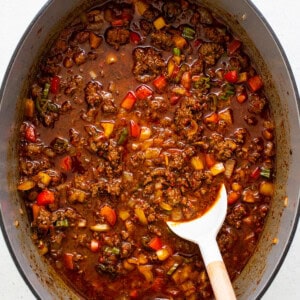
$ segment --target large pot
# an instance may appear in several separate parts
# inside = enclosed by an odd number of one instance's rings
[[[264,20],[249,1],[218,0],[210,1],[202,1],[214,8],[217,13],[222,13],[224,21],[228,23],[234,32],[245,44],[248,52],[257,65],[257,69],[263,74],[266,85],[266,90],[271,103],[271,108],[276,120],[277,142],[277,177],[275,198],[257,249],[255,253],[241,274],[234,282],[234,287],[239,299],[255,299],[261,297],[271,282],[279,268],[285,256],[290,244],[299,218],[300,156],[295,154],[300,152],[299,101],[293,77],[284,54],[277,40]],[[76,299],[78,296],[66,286],[53,270],[37,252],[35,247],[28,237],[30,236],[30,228],[27,216],[20,213],[22,206],[15,187],[16,186],[18,170],[16,140],[21,119],[20,100],[26,96],[27,92],[28,75],[34,74],[37,58],[41,56],[42,52],[62,26],[72,19],[72,15],[86,8],[96,1],[82,0],[65,1],[51,0],[42,10],[29,27],[19,45],[18,49],[15,53],[3,83],[0,96],[1,101],[0,116],[2,132],[1,137],[1,171],[0,192],[2,220],[1,225],[8,247],[23,277],[36,297],[44,299],[54,299],[65,298]],[[19,221],[19,227],[14,226],[15,219]],[[278,239],[279,243],[274,247],[274,238]],[[286,199],[289,205],[285,206]]]

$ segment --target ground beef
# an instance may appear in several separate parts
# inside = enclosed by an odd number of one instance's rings
[[[170,50],[173,45],[173,43],[172,36],[169,34],[163,31],[154,31],[150,36],[152,45],[156,47],[163,50]]]
[[[151,47],[146,47],[142,48],[138,47],[133,50],[133,56],[134,62],[133,73],[136,79],[141,82],[146,83],[154,79],[157,75],[161,73],[161,70],[165,67],[165,63],[160,52]]]
[[[227,33],[226,35],[226,31],[224,28],[210,27],[204,27],[204,33],[206,38],[213,42],[218,43],[225,43],[228,38]]]
[[[85,94],[85,100],[87,103],[89,107],[98,107],[101,102],[103,98],[101,93],[102,91],[102,86],[99,82],[95,81],[89,81],[84,90]]]
[[[130,37],[130,32],[128,29],[117,27],[111,27],[107,29],[105,33],[105,39],[108,44],[113,47],[117,50],[119,49],[121,45],[125,45],[125,44],[129,43]]]
[[[153,23],[146,20],[145,19],[141,19],[139,24],[140,26],[141,31],[145,34],[144,35],[148,36],[154,29],[154,27]]]
[[[250,97],[249,102],[249,106],[248,111],[255,114],[258,114],[262,112],[266,104],[266,99],[263,97],[259,96],[255,94],[254,94]]]
[[[215,65],[218,60],[223,54],[225,51],[222,45],[212,42],[206,42],[202,44],[201,45],[199,49],[199,57],[204,60],[207,65],[212,66],[210,65]]]

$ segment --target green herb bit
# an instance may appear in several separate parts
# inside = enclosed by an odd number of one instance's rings
[[[55,224],[56,227],[69,227],[68,219],[65,219],[61,220],[57,220]]]
[[[175,262],[167,272],[167,275],[171,275],[175,272],[179,265],[179,263]]]
[[[120,136],[117,143],[119,145],[123,145],[127,139],[129,132],[128,133],[128,128],[126,127],[124,127],[121,132]]]
[[[195,30],[193,28],[189,27],[184,27],[183,30],[182,36],[185,38],[190,39],[191,39],[191,40],[195,38]]]
[[[45,85],[43,91],[43,98],[46,98],[44,99],[48,98],[49,93],[50,89],[50,84],[49,83],[45,83]]]
[[[270,178],[271,174],[271,170],[266,168],[262,167],[260,173],[260,175],[266,178]]]
[[[173,47],[173,54],[176,56],[180,56],[181,52],[179,48],[175,47],[174,49]]]

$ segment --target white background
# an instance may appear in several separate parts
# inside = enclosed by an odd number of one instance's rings
[[[275,32],[285,50],[295,76],[298,87],[300,87],[300,15],[300,0],[253,0],[254,4],[258,7]],[[0,84],[12,54],[19,40],[29,24],[46,0],[0,0]],[[281,269],[266,294],[264,295],[263,300],[277,300],[281,299],[292,300],[296,300],[300,299],[300,231],[299,227],[289,252]],[[6,300],[33,299],[33,295],[20,276],[9,254],[1,233],[0,231],[0,298]]]

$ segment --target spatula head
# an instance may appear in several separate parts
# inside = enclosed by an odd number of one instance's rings
[[[188,221],[178,222],[168,221],[167,224],[170,229],[176,234],[182,238],[196,243],[201,244],[208,236],[215,238],[224,221],[226,215],[227,209],[227,195],[225,187],[223,183],[220,188],[216,199],[214,203],[207,212],[198,218]]]

